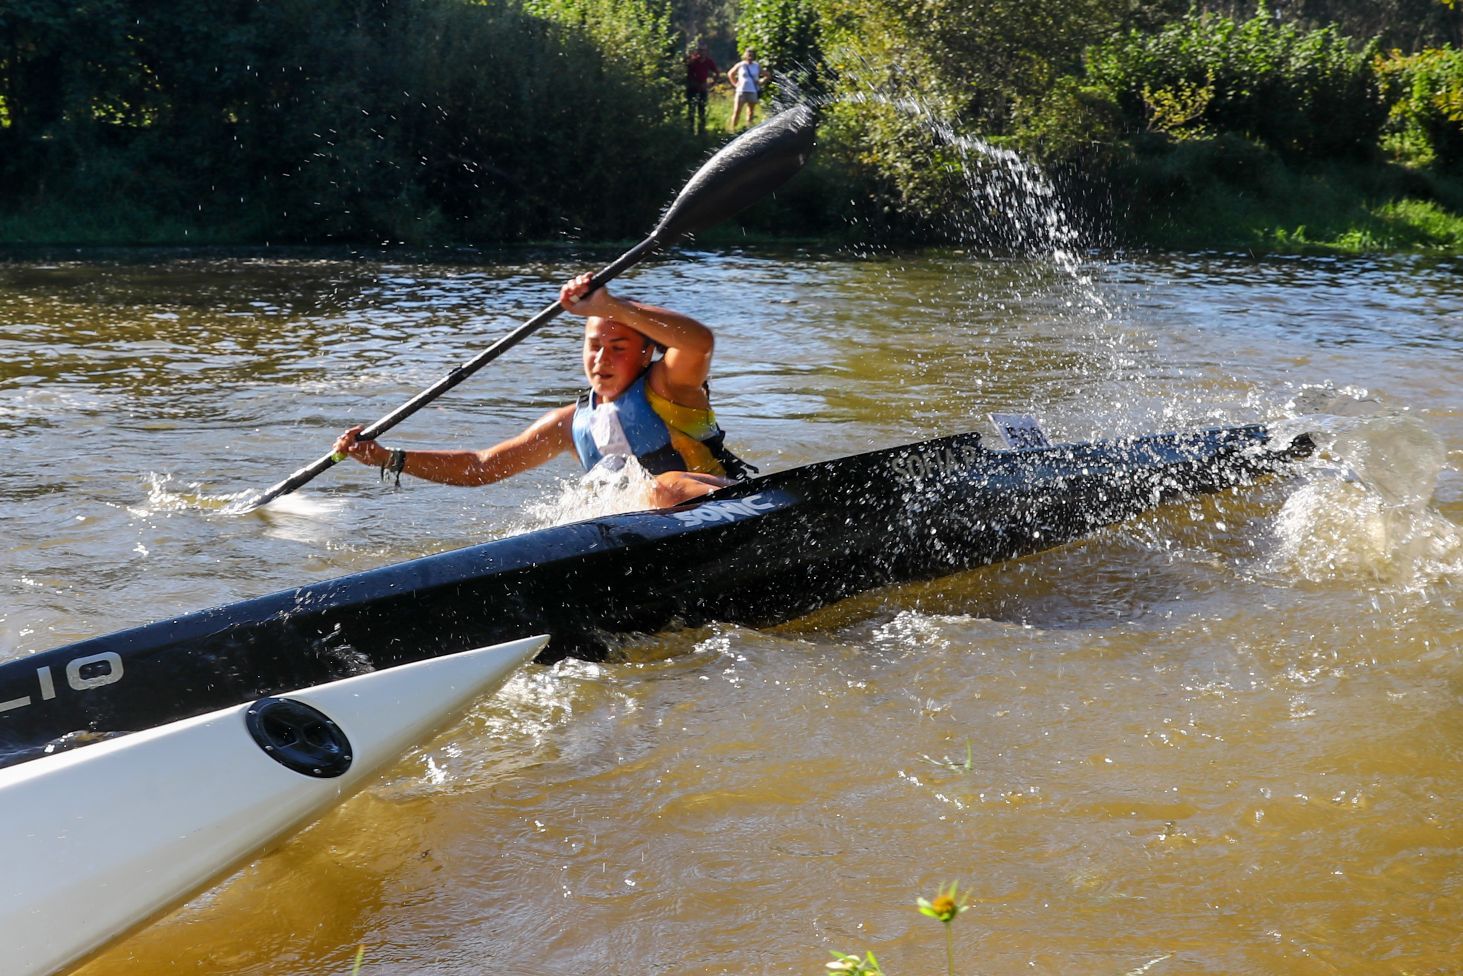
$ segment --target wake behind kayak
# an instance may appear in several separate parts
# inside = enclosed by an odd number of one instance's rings
[[[1019,450],[988,450],[973,432],[807,465],[750,479],[678,508],[607,516],[548,528],[198,612],[69,645],[0,665],[0,766],[32,760],[69,736],[134,732],[264,696],[542,632],[551,638],[543,662],[568,656],[601,657],[609,637],[718,620],[756,626],[782,621],[878,585],[934,577],[1059,545],[1173,499],[1245,484],[1309,452],[1309,438],[1272,446],[1267,428],[1255,425]]]

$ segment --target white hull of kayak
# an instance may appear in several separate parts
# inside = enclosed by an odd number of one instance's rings
[[[455,720],[479,698],[494,691],[545,645],[547,638],[536,637],[399,666],[277,696],[319,710],[347,739],[345,771],[323,777],[318,769],[297,771],[272,757],[251,734],[248,716],[257,703],[240,705],[0,770],[0,967],[7,976],[49,976],[195,892],[250,855],[349,796],[405,752]]]

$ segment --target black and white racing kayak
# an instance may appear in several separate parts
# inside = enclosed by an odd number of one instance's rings
[[[182,900],[245,858],[350,796],[384,767],[452,721],[480,697],[493,691],[545,645],[545,637],[535,637],[439,657],[224,708],[0,770],[0,804],[6,829],[0,836],[0,969],[8,976],[48,976]]]
[[[280,692],[538,633],[551,637],[543,659],[602,654],[607,636],[722,620],[757,626],[784,620],[880,584],[932,577],[1053,547],[1173,499],[1242,485],[1310,451],[1305,435],[1274,444],[1266,427],[1252,425],[1051,447],[1037,434],[1031,447],[991,451],[973,432],[817,463],[757,477],[677,508],[607,516],[548,528],[198,612],[88,640],[0,665],[0,765],[28,762],[69,734],[135,732]]]

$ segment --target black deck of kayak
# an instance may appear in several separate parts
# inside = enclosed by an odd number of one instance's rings
[[[1264,427],[1248,426],[1020,451],[991,451],[974,432],[805,466],[754,478],[675,509],[615,515],[562,525],[255,598],[84,641],[0,665],[0,766],[35,757],[47,743],[73,732],[129,732],[342,677],[540,633],[552,637],[543,659],[602,655],[609,637],[719,620],[757,626],[786,619],[877,585],[941,575],[1058,545],[1173,499],[1247,483],[1296,453],[1295,445],[1271,450]]]

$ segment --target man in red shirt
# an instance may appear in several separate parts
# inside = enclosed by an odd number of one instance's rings
[[[685,94],[688,110],[688,121],[693,132],[699,135],[704,134],[708,99],[708,95],[713,79],[719,76],[719,68],[709,55],[706,43],[698,41],[685,60],[686,73]]]

